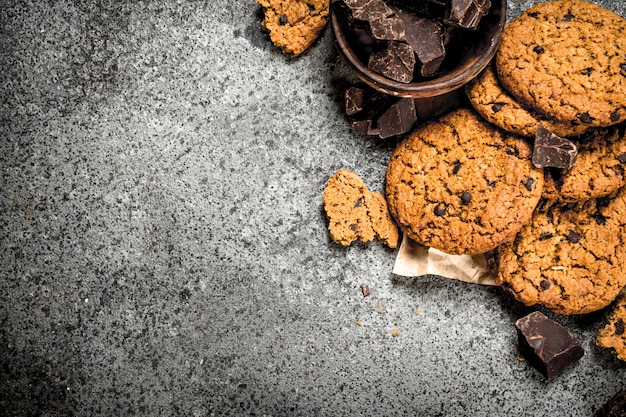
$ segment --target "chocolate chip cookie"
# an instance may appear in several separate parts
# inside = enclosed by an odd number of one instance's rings
[[[580,203],[565,204],[543,200],[537,208],[530,222],[523,227],[513,241],[501,245],[496,251],[497,283],[512,294],[518,300],[527,305],[542,305],[559,314],[583,314],[599,310],[609,305],[617,296],[626,283],[626,235],[624,229],[626,222],[626,189],[622,188],[609,196]]]
[[[565,123],[578,123],[597,127],[614,125],[626,119],[626,20],[613,12],[591,3],[579,0],[563,0],[542,3],[530,8],[506,26],[495,59],[498,76],[504,87],[521,102],[549,117]]]
[[[269,32],[270,40],[285,53],[290,54],[297,57],[310,47],[326,26],[328,19],[330,0],[256,0],[263,7],[264,15],[262,28]]]
[[[469,109],[458,109],[426,124],[413,131],[395,150],[389,163],[386,175],[386,196],[390,210],[401,230],[418,243],[452,254],[476,254],[488,252],[500,244],[513,238],[519,229],[529,220],[542,192],[543,182],[543,170],[534,168],[530,160],[532,150],[523,139],[495,128]]]
[[[553,169],[546,169],[543,197],[564,202],[576,202],[605,196],[626,185],[626,124],[618,127],[595,129],[578,138],[576,142],[578,149],[576,161],[569,170]]]
[[[626,295],[622,295],[616,302],[606,324],[599,330],[596,336],[596,342],[598,346],[613,350],[618,358],[626,362]]]
[[[323,194],[324,209],[328,218],[328,226],[331,238],[335,242],[344,246],[348,246],[353,242],[360,239],[365,242],[372,241],[375,237],[391,248],[396,248],[399,240],[399,233],[397,227],[390,215],[386,201],[382,194],[370,191],[359,176],[354,172],[346,169],[342,169],[330,176]]]
[[[533,137],[539,124],[561,137],[578,136],[590,127],[581,123],[566,123],[556,121],[545,116],[524,106],[504,89],[497,78],[494,66],[490,65],[475,79],[466,85],[466,93],[470,102],[476,111],[488,121],[507,131],[527,137]]]

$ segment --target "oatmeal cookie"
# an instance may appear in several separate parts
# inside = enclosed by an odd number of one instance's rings
[[[342,169],[330,176],[325,188],[323,195],[324,208],[329,222],[328,226],[331,238],[336,243],[346,246],[359,239],[365,242],[372,241],[375,237],[391,248],[396,248],[399,240],[399,233],[397,227],[390,215],[386,201],[382,194],[370,191],[359,176],[354,172],[346,169]]]
[[[626,234],[624,230],[626,223],[626,189],[622,188],[609,196],[580,203],[566,204],[542,200],[529,223],[524,226],[514,240],[501,245],[496,252],[497,277],[495,281],[517,299],[528,306],[540,304],[559,314],[584,314],[599,310],[609,305],[617,296],[626,283]]]
[[[319,36],[327,24],[330,0],[256,0],[264,8],[264,18],[262,24],[262,28],[269,32],[270,40],[285,53],[290,54],[296,57],[303,53]]]
[[[543,193],[544,198],[553,199],[565,202],[576,202],[605,196],[626,185],[626,124],[619,127],[595,129],[578,138],[576,142],[578,149],[576,161],[570,170],[552,169],[547,169]]]
[[[556,121],[545,116],[524,106],[506,91],[499,82],[493,65],[490,65],[475,79],[466,85],[466,93],[471,104],[478,113],[491,123],[509,132],[528,137],[533,137],[539,124],[561,137],[577,136],[586,131],[590,127],[581,123],[565,123]]]
[[[530,160],[531,150],[528,144],[522,139],[492,126],[471,110],[462,108],[454,111],[415,130],[396,148],[389,163],[386,175],[386,195],[390,210],[401,230],[418,243],[452,254],[476,254],[488,252],[500,244],[513,238],[517,232],[530,218],[534,209],[540,198],[543,184],[543,170],[534,168]]]
[[[600,127],[614,125],[626,119],[626,27],[626,20],[613,12],[592,3],[580,0],[562,0],[541,3],[527,10],[506,26],[495,59],[499,80],[512,95],[525,104],[547,116],[565,123],[581,123],[589,126]]]

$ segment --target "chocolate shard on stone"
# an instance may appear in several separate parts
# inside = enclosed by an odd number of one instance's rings
[[[423,17],[416,14],[397,9],[396,14],[403,20],[406,30],[405,37],[406,41],[414,51],[420,62],[420,74],[424,77],[429,77],[434,75],[439,69],[446,55],[446,32],[445,28],[442,24],[435,20]]]
[[[371,136],[375,136],[379,134],[379,129],[374,126],[374,121],[370,119],[365,119],[363,120],[353,120],[351,123],[351,127],[356,131],[362,134]]]
[[[527,360],[534,366],[548,379],[553,379],[566,369],[574,365],[584,354],[584,349],[579,341],[574,336],[558,323],[552,320],[540,312],[536,311],[516,321],[516,326],[520,348]]]
[[[622,417],[626,416],[626,389],[623,389],[611,398],[593,414],[593,417]]]
[[[538,168],[550,167],[555,168],[570,169],[575,163],[578,151],[576,145],[567,139],[558,136],[542,126],[538,125],[535,136],[532,158],[533,165]]]
[[[344,95],[345,106],[345,110],[346,114],[350,116],[358,113],[364,110],[365,102],[365,92],[363,89],[356,87],[349,87],[346,91]]]
[[[409,98],[403,98],[392,105],[378,118],[377,123],[379,130],[379,136],[382,138],[387,138],[406,133],[411,130],[417,121],[415,103],[413,99]]]
[[[444,19],[444,23],[471,30],[476,30],[481,20],[488,12],[491,6],[490,0],[452,0],[448,13]]]
[[[406,83],[410,83],[413,77],[416,60],[414,50],[407,44],[402,42],[390,41],[386,49],[382,51],[371,54],[368,64],[368,68],[386,77],[399,82]]]

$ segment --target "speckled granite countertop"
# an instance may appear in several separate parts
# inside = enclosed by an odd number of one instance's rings
[[[393,144],[356,135],[341,115],[338,91],[350,76],[334,50],[328,31],[307,53],[295,60],[279,54],[260,30],[259,8],[254,1],[33,1],[5,1],[0,8],[0,374],[0,414],[12,416],[185,415],[328,416],[332,415],[587,416],[626,384],[626,367],[609,352],[594,346],[594,335],[608,312],[557,319],[582,341],[587,353],[577,365],[550,383],[518,357],[514,320],[532,310],[513,302],[499,288],[475,286],[434,277],[412,280],[391,275],[396,253],[377,243],[339,247],[329,241],[320,196],[328,176],[340,167],[356,170],[373,190],[382,191],[385,169]],[[536,1],[509,0],[510,19]],[[626,17],[625,1],[596,1]],[[360,285],[369,284],[372,294],[364,299]]]

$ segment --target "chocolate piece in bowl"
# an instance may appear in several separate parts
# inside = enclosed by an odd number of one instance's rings
[[[412,81],[416,62],[414,50],[408,44],[394,41],[389,43],[385,49],[381,51],[373,53],[370,57],[368,64],[368,68],[393,80],[403,83],[408,83]]]
[[[461,28],[473,30],[477,29],[483,17],[486,16],[491,6],[490,0],[452,0],[445,18],[444,22]]]
[[[448,40],[446,27],[436,20],[425,18],[414,13],[410,13],[402,10],[395,11],[405,24],[405,37],[406,41],[411,47],[415,53],[420,63],[420,72],[421,76],[426,77],[434,76],[439,69],[446,55],[446,44]]]
[[[527,360],[541,372],[547,379],[552,379],[576,363],[584,356],[584,349],[579,341],[561,325],[540,312],[536,311],[516,321],[516,325],[520,347]]]
[[[369,88],[353,86],[346,89],[344,96],[345,113],[353,129],[361,134],[388,138],[409,132],[414,126],[417,121],[417,114],[414,100],[410,98],[396,98]]]
[[[355,19],[345,1],[360,1],[358,0],[333,0],[330,19],[333,38],[336,48],[341,58],[360,80],[380,92],[398,97],[410,97],[416,99],[430,99],[452,93],[458,90],[482,71],[496,52],[506,20],[506,0],[491,0],[491,6],[487,15],[483,17],[477,30],[468,30],[444,24],[442,18],[438,20],[427,16],[420,16],[431,20],[430,28],[422,22],[422,34],[412,35],[424,39],[424,32],[428,35],[428,47],[411,45],[411,32],[420,29],[408,28],[405,20],[405,40],[396,40],[391,42],[402,42],[410,45],[417,59],[411,82],[401,82],[390,78],[375,71],[368,67],[371,55],[386,50],[389,41],[374,38],[370,32],[370,22],[365,22]],[[421,3],[386,0],[386,4],[395,11],[396,17],[401,15],[400,11],[416,14],[414,10],[409,9],[411,3]],[[451,4],[449,0],[442,0],[437,6]],[[440,11],[439,16],[446,15]],[[438,25],[443,25],[442,31]],[[445,57],[441,57],[443,51]]]

